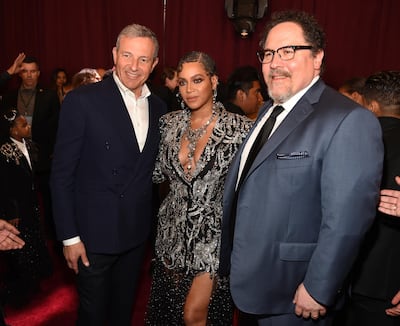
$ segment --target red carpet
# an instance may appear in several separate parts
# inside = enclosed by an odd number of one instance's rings
[[[72,270],[68,269],[64,259],[61,257],[53,254],[54,272],[50,278],[43,281],[41,285],[41,289],[27,306],[19,309],[12,308],[8,306],[4,307],[7,325],[15,326],[74,326],[76,320],[78,301],[75,285],[74,274]],[[150,273],[150,261],[151,255],[149,253],[142,268],[142,278],[139,285],[137,298],[134,309],[133,314],[132,326],[139,326],[144,325],[144,316],[149,295],[151,282]],[[236,317],[232,325],[237,325]]]
[[[4,308],[6,316],[6,322],[12,326],[71,326],[75,325],[78,302],[77,294],[75,288],[74,274],[72,270],[69,270],[63,258],[53,255],[54,259],[54,274],[48,279],[42,282],[41,289],[27,306],[17,309],[6,306]],[[150,289],[150,276],[149,272],[150,264],[150,254],[143,267],[142,278],[138,291],[137,301],[135,305],[132,325],[139,326],[144,324],[143,320]]]

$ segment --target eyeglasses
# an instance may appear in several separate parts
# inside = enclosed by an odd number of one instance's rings
[[[307,45],[289,45],[291,46],[287,46],[281,47],[276,50],[271,50],[269,49],[257,51],[257,56],[260,62],[260,63],[265,64],[270,63],[273,59],[275,53],[278,53],[280,59],[286,61],[291,60],[294,58],[296,50],[309,50],[313,49],[313,46]]]

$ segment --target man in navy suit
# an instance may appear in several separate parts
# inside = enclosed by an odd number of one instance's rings
[[[107,319],[112,325],[131,326],[131,312],[139,274],[152,219],[153,208],[152,183],[151,178],[159,142],[158,120],[167,110],[162,101],[150,92],[145,82],[158,62],[158,42],[154,33],[145,26],[133,24],[124,28],[120,33],[113,51],[115,70],[112,76],[100,82],[81,87],[69,93],[63,102],[55,151],[51,182],[57,235],[64,245],[64,254],[69,267],[77,273],[77,283],[79,298],[78,325],[103,325]]]
[[[325,43],[324,32],[312,16],[302,12],[277,12],[269,22],[261,42],[262,48],[258,53],[271,101],[264,105],[252,130],[232,163],[225,185],[223,227],[220,270],[222,274],[230,272],[232,296],[238,309],[255,317],[259,325],[331,325],[334,308],[342,292],[342,288],[365,233],[371,224],[375,214],[382,168],[383,148],[379,123],[372,113],[325,85],[320,76],[323,63]],[[272,132],[245,172],[246,162],[251,158],[250,151],[263,125],[278,105],[284,110],[278,115]]]

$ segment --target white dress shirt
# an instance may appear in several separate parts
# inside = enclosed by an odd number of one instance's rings
[[[32,168],[31,163],[28,151],[26,145],[26,143],[24,139],[22,139],[22,142],[19,141],[15,139],[10,137],[11,141],[15,143],[19,149],[23,154],[28,162],[29,165],[32,170]]]
[[[134,129],[139,148],[142,153],[146,140],[148,131],[149,123],[149,112],[148,97],[151,93],[149,89],[145,83],[142,88],[142,92],[139,98],[136,98],[136,95],[122,83],[114,71],[113,77],[120,91],[132,122]]]

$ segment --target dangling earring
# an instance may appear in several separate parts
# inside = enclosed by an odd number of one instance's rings
[[[182,110],[184,110],[186,108],[185,103],[180,93],[178,92],[176,95],[176,97],[178,101],[180,104]]]
[[[217,88],[215,88],[213,92],[213,103],[215,106],[217,99]]]

